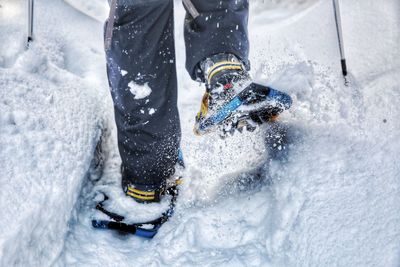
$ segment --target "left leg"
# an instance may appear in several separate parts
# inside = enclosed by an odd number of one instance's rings
[[[132,193],[126,188],[133,188],[132,192],[146,191],[142,194],[148,196],[163,187],[167,178],[173,174],[178,160],[178,153],[180,138],[180,125],[177,107],[177,87],[173,27],[173,0],[114,0],[109,20],[115,19],[113,25],[106,27],[106,48],[108,77],[114,105],[115,117],[118,133],[118,144],[122,162],[122,184],[126,193]],[[145,198],[150,200],[150,196]]]

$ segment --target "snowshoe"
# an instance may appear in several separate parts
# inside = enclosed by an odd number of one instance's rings
[[[102,218],[92,219],[92,225],[94,228],[103,229],[115,230],[121,233],[137,235],[138,236],[148,238],[153,238],[157,233],[159,229],[174,213],[175,206],[179,191],[178,186],[174,186],[166,189],[166,194],[170,195],[171,197],[167,210],[161,214],[161,216],[153,220],[148,220],[150,221],[132,223],[126,220],[125,216],[110,211],[104,207],[104,203],[108,200],[108,196],[105,195],[105,199],[96,205],[96,210],[109,217],[107,218]],[[147,205],[145,204],[137,204],[140,205]]]
[[[107,193],[101,192],[101,198],[96,206],[96,218],[92,218],[92,227],[100,229],[109,229],[118,231],[118,232],[131,234],[147,238],[151,238],[155,236],[159,228],[173,215],[177,198],[179,194],[179,186],[183,180],[184,164],[182,154],[180,151],[175,174],[168,179],[163,187],[158,190],[152,191],[144,191],[132,186],[125,187],[123,192],[120,188],[116,192],[110,191]]]

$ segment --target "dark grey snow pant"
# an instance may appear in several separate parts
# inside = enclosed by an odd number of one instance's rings
[[[162,186],[166,178],[173,174],[178,157],[181,136],[179,116],[177,106],[177,82],[175,62],[173,6],[173,0],[112,0],[110,15],[105,28],[105,41],[108,77],[115,110],[115,117],[118,133],[118,144],[123,166],[123,184],[131,184],[143,190],[152,190]],[[247,32],[248,10],[248,0],[191,0],[200,15],[195,19],[188,13],[185,20],[186,67],[192,79],[203,79],[198,65],[203,59],[218,53],[233,53],[248,65],[248,41]]]

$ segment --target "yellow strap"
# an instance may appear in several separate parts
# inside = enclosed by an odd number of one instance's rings
[[[128,187],[128,191],[130,191],[130,192],[146,196],[154,196],[155,194],[155,192],[153,191],[148,192],[139,190],[135,188],[131,187]]]
[[[201,109],[200,111],[204,117],[207,114],[208,110],[208,100],[209,94],[206,92],[203,96],[201,104]]]
[[[126,194],[132,197],[143,200],[153,200],[156,198],[153,196],[144,196],[138,195],[129,191]]]
[[[220,62],[219,62],[213,65],[211,69],[208,71],[208,75],[216,68],[217,68],[223,65],[237,65],[241,66],[241,63],[230,61],[222,61]]]
[[[211,80],[214,75],[219,72],[223,70],[230,69],[242,70],[242,64],[229,61],[223,61],[216,64],[208,71],[208,76],[207,74],[208,79],[208,83],[210,83]],[[227,66],[224,66],[225,65]]]

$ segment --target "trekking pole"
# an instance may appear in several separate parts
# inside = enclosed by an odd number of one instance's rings
[[[29,13],[28,22],[28,29],[27,46],[29,47],[30,42],[33,41],[33,31],[34,13],[34,0],[29,0],[28,9],[28,15]]]
[[[347,74],[347,69],[345,55],[343,40],[342,31],[341,19],[340,12],[339,1],[337,0],[333,0],[333,4],[335,17],[336,26],[338,38],[339,47],[340,49],[341,63],[342,73],[345,78]]]

